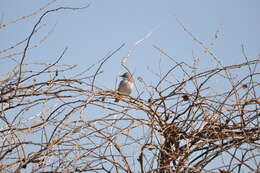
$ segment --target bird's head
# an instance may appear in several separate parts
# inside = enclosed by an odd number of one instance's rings
[[[129,79],[133,78],[132,77],[132,76],[129,72],[125,72],[124,74],[119,77],[121,77]]]

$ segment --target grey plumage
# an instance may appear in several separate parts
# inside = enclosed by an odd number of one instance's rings
[[[119,95],[130,95],[134,87],[134,84],[132,75],[128,72],[127,72],[120,76],[120,77],[124,78],[121,80],[119,85],[117,91]],[[115,102],[119,102],[119,99],[117,98],[116,97]]]

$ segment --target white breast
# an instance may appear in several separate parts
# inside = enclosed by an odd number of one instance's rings
[[[128,80],[129,79],[123,79],[120,83],[118,89],[119,93],[123,95],[129,95],[133,89],[134,87],[134,86],[133,82]]]

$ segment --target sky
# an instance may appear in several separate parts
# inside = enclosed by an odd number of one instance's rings
[[[62,61],[63,64],[77,65],[79,70],[83,70],[107,55],[125,43],[126,45],[109,60],[102,68],[104,72],[96,82],[104,87],[114,89],[116,76],[124,71],[120,64],[121,59],[128,54],[128,52],[138,40],[143,39],[149,32],[153,31],[149,38],[143,41],[134,48],[131,55],[128,59],[126,65],[138,78],[140,76],[150,82],[152,82],[155,76],[150,72],[161,69],[163,73],[167,72],[171,65],[153,46],[154,45],[162,49],[168,54],[178,61],[183,61],[189,64],[192,63],[193,55],[201,57],[200,70],[217,66],[215,62],[204,51],[201,46],[185,33],[176,19],[177,18],[183,23],[188,30],[207,45],[214,39],[214,35],[218,30],[218,38],[212,49],[218,58],[222,61],[224,65],[228,65],[244,61],[241,50],[241,44],[245,46],[247,55],[253,59],[259,55],[260,26],[259,21],[260,13],[259,9],[260,5],[260,1],[256,0],[246,1],[239,0],[233,1],[218,0],[208,1],[204,0],[198,1],[181,1],[165,0],[161,1],[149,0],[145,0],[141,1],[137,0],[126,1],[114,0],[110,1],[102,0],[91,1],[79,0],[70,1],[60,0],[48,7],[48,9],[64,6],[80,7],[91,3],[89,8],[79,11],[62,11],[50,14],[43,20],[44,27],[33,39],[33,43],[41,39],[54,28],[54,30],[43,44],[38,48],[34,49],[28,53],[25,62],[54,62],[61,53],[64,48],[68,46],[68,50]],[[41,0],[28,0],[24,1],[8,0],[1,0],[0,5],[1,23],[6,23],[19,17],[28,14],[46,4],[47,1]],[[7,47],[29,35],[41,12],[37,15],[30,18],[4,28],[0,30],[0,37],[1,39],[0,50]],[[0,72],[6,72],[14,63],[2,59]],[[20,59],[21,55],[15,58]],[[22,46],[18,50],[22,50]]]
[[[126,1],[118,0],[97,0],[93,1],[79,0],[58,0],[46,9],[53,9],[62,6],[81,7],[86,5],[91,2],[89,8],[77,11],[61,11],[49,14],[42,22],[42,28],[37,35],[33,36],[32,43],[33,44],[40,40],[49,32],[53,30],[46,41],[36,48],[29,51],[27,56],[24,62],[55,62],[66,46],[68,50],[62,59],[61,64],[77,65],[75,73],[83,71],[118,48],[125,42],[125,46],[106,62],[102,68],[103,73],[96,79],[97,85],[107,89],[114,89],[117,75],[125,71],[120,65],[120,61],[132,50],[131,55],[128,57],[126,65],[134,74],[135,78],[141,77],[149,83],[153,83],[156,79],[160,79],[152,72],[165,73],[175,64],[171,61],[162,55],[153,47],[154,45],[162,49],[177,61],[192,64],[194,54],[202,59],[199,64],[199,71],[203,71],[217,66],[216,62],[203,50],[201,46],[186,33],[176,19],[178,18],[192,34],[196,36],[199,40],[208,45],[214,40],[216,31],[218,36],[211,50],[221,60],[224,65],[230,65],[236,63],[241,63],[245,61],[241,49],[242,43],[250,60],[256,59],[260,53],[260,46],[259,42],[260,38],[260,0],[254,0],[247,1],[243,0],[203,0],[191,1],[183,0],[179,1],[173,0],[130,0]],[[46,4],[47,0],[0,0],[0,23],[4,24],[17,18],[31,13]],[[0,29],[0,51],[7,47],[28,37],[31,32],[33,27],[43,12],[41,12],[37,15]],[[0,74],[8,72],[16,63],[2,57],[15,52],[14,51],[0,54]],[[149,37],[132,49],[135,43],[144,38],[149,32],[153,32]],[[16,49],[18,52],[24,49],[25,44]],[[21,55],[14,57],[19,62]]]

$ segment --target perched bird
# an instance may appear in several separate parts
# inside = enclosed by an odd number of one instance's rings
[[[132,75],[128,72],[125,73],[119,77],[122,77],[123,78],[120,83],[118,87],[117,91],[119,95],[126,95],[126,96],[130,95],[134,87],[134,84]],[[116,97],[115,102],[119,102],[119,99],[117,98]]]

